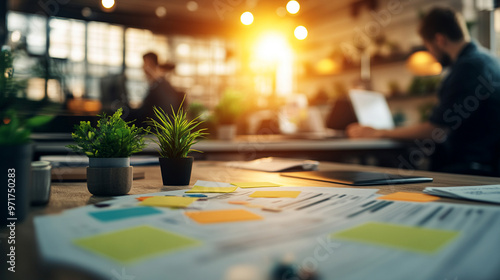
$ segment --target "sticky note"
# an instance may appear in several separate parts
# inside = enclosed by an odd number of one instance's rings
[[[251,202],[245,201],[228,201],[229,204],[239,205],[243,205],[248,204]]]
[[[119,262],[128,263],[146,258],[179,250],[194,246],[199,245],[199,241],[164,230],[149,226],[138,226],[131,228],[92,236],[74,240],[73,243],[81,248],[106,257]]]
[[[238,222],[243,221],[260,220],[264,218],[251,212],[243,209],[229,209],[227,210],[219,210],[201,211],[185,212],[186,215],[195,221],[202,224],[222,223],[229,222]]]
[[[194,185],[192,189],[185,192],[186,193],[229,193],[234,192],[237,188],[236,186],[224,187],[207,187]]]
[[[439,197],[420,193],[401,192],[398,192],[379,197],[376,199],[393,200],[399,201],[420,202],[428,202],[432,201],[439,200]]]
[[[162,213],[161,211],[153,208],[147,207],[132,207],[134,208],[129,208],[112,210],[95,212],[90,212],[89,215],[98,220],[105,222],[109,222],[123,219],[146,216],[154,214],[158,214]]]
[[[168,207],[183,208],[188,206],[192,203],[198,199],[199,198],[187,197],[165,196],[155,196],[146,199],[140,203],[140,205],[147,206],[164,207]]]
[[[458,236],[459,233],[455,231],[432,229],[426,228],[405,226],[392,224],[380,223],[368,223],[333,234],[334,238],[373,244],[422,253],[434,253]]]
[[[302,192],[300,191],[255,191],[255,192],[248,196],[258,198],[295,198]]]
[[[143,201],[148,198],[152,197],[154,196],[145,196],[141,197],[137,197],[136,199],[139,201]]]
[[[231,183],[232,185],[237,186],[241,188],[252,188],[269,187],[280,187],[281,185],[276,184],[268,182],[234,182],[236,183]]]

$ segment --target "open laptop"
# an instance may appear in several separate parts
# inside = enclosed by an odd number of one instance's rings
[[[377,129],[392,129],[395,127],[391,112],[388,105],[385,96],[382,94],[377,92],[354,89],[349,91],[349,96],[357,119],[359,124]]]

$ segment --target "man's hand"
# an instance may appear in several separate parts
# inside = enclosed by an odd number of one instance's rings
[[[349,125],[346,129],[346,131],[347,135],[351,138],[382,138],[383,136],[383,130],[378,130],[371,127],[363,126],[362,126],[358,123],[354,123]]]

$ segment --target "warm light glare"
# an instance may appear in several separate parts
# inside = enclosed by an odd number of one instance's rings
[[[304,40],[308,35],[308,33],[307,29],[303,26],[299,26],[294,30],[294,34],[296,38],[300,40]]]
[[[256,48],[256,53],[257,57],[263,60],[275,60],[280,58],[287,53],[290,53],[290,48],[285,38],[279,34],[270,34],[272,33],[264,35],[257,43]]]
[[[165,7],[162,6],[158,7],[155,11],[155,15],[156,13],[157,17],[161,18],[165,17],[167,13],[167,9]]]
[[[337,62],[330,58],[326,58],[319,61],[316,66],[316,69],[319,74],[330,74],[339,73],[341,69],[341,64],[340,66]]]
[[[102,0],[102,2],[101,2],[103,7],[107,9],[108,9],[112,8],[115,4],[115,1],[113,0]]]
[[[243,25],[249,25],[253,23],[254,19],[254,17],[252,13],[247,11],[242,14],[240,19]]]
[[[442,67],[440,63],[436,61],[436,60],[429,52],[425,51],[418,51],[413,54],[408,58],[407,65],[408,69],[415,75],[422,76],[427,76],[438,75],[442,72]]]
[[[287,11],[291,14],[295,14],[299,12],[300,8],[300,4],[297,1],[293,0],[291,1],[289,1],[286,6]]]
[[[199,7],[198,3],[195,1],[189,1],[186,5],[187,10],[191,11],[192,12],[197,11]]]

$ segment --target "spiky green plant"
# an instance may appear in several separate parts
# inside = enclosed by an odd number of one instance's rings
[[[100,119],[98,120],[97,127],[92,127],[90,121],[81,121],[79,125],[74,125],[75,131],[71,136],[77,145],[70,145],[66,146],[75,152],[84,154],[89,157],[102,158],[110,158],[129,157],[133,154],[141,151],[147,144],[145,143],[144,136],[149,133],[149,129],[138,128],[133,124],[129,126],[130,122],[125,121],[121,118],[122,110],[120,107],[111,117],[105,114],[99,115]]]
[[[147,122],[151,127],[151,133],[157,137],[157,140],[153,140],[159,147],[160,157],[167,158],[186,158],[189,152],[202,152],[191,148],[191,146],[197,143],[199,139],[204,137],[207,133],[203,132],[207,129],[203,128],[199,129],[198,126],[202,123],[197,117],[190,121],[189,120],[186,112],[183,110],[181,105],[176,113],[172,107],[172,114],[170,115],[166,113],[162,108],[153,107],[156,119],[150,118]]]

